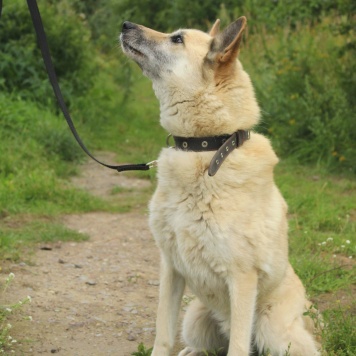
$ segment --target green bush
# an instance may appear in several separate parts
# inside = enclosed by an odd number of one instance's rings
[[[337,34],[331,35],[329,19],[312,28],[298,25],[296,32],[286,28],[277,30],[272,34],[265,30],[250,37],[248,47],[242,54],[242,59],[252,76],[263,112],[263,120],[259,130],[271,136],[280,155],[285,156],[294,155],[303,163],[321,163],[331,168],[345,168],[351,170],[356,170],[356,136],[353,87],[350,83],[346,85],[346,77],[355,75],[349,70],[352,68],[353,56],[351,52],[341,52],[341,48],[348,42],[348,37]]]
[[[92,32],[93,37],[99,44],[112,45],[112,40],[120,31],[121,25],[124,20],[128,20],[134,22],[166,32],[181,27],[192,27],[206,30],[216,18],[221,18],[224,10],[233,20],[242,15],[248,16],[250,30],[257,33],[261,24],[273,31],[278,27],[288,26],[294,28],[301,23],[309,26],[321,22],[324,17],[336,11],[338,15],[344,15],[351,18],[356,9],[355,1],[349,0],[300,0],[270,1],[248,0],[203,1],[177,0],[173,1],[167,0],[120,0],[91,0],[87,1],[77,0],[72,0],[71,4],[76,11],[85,15]]]
[[[249,29],[250,33],[259,33],[262,28],[266,28],[270,31],[274,31],[278,28],[283,27],[287,27],[294,30],[301,24],[308,27],[312,27],[321,22],[326,17],[335,16],[345,16],[351,21],[356,10],[356,6],[355,1],[351,0],[287,0],[281,1],[237,0],[230,2],[223,2],[217,16],[219,18],[226,16],[220,16],[226,12],[230,18],[235,19],[244,14],[248,19]]]
[[[54,99],[51,87],[49,83],[35,35],[30,15],[25,2],[21,0],[4,3],[3,13],[0,23],[0,88],[9,92],[15,92],[23,98],[36,101],[45,105],[53,105]],[[40,8],[56,72],[66,99],[70,106],[72,95],[83,95],[93,83],[92,78],[95,72],[95,60],[93,60],[93,49],[89,41],[90,35],[79,16],[73,12],[68,7],[57,5],[50,5],[45,1],[40,1]]]

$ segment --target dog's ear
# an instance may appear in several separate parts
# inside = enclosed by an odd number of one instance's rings
[[[229,63],[236,58],[240,45],[242,38],[243,33],[247,23],[247,19],[243,16],[238,19],[234,22],[229,25],[224,31],[216,35],[212,40],[208,57],[211,60],[213,60],[221,64],[225,64]],[[215,28],[216,23],[215,23],[212,30]]]
[[[213,37],[214,37],[219,33],[220,27],[220,19],[217,19],[209,32],[209,35]]]

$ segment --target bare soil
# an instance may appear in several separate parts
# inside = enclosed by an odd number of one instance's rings
[[[155,330],[155,318],[157,306],[159,282],[159,254],[148,228],[147,215],[137,212],[118,214],[95,212],[84,214],[63,216],[62,221],[67,227],[89,235],[90,239],[86,242],[74,243],[58,243],[51,245],[40,245],[31,259],[32,263],[18,263],[7,267],[16,276],[6,294],[10,302],[22,299],[28,295],[32,298],[31,304],[25,306],[24,313],[32,317],[32,322],[20,319],[15,324],[13,332],[20,344],[17,348],[19,354],[54,354],[82,356],[101,355],[128,355],[137,350],[137,345],[142,341],[148,348],[153,345]],[[110,193],[113,187],[133,188],[138,191],[152,184],[147,180],[128,178],[122,174],[102,168],[92,161],[83,166],[81,175],[73,179],[72,184],[80,188],[88,189],[91,193],[109,199],[114,199]],[[111,155],[106,154],[104,158],[110,161]]]

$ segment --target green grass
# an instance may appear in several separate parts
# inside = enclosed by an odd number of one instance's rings
[[[308,166],[302,166],[286,161],[279,165],[276,172],[276,180],[289,205],[290,220],[289,225],[290,260],[296,272],[300,276],[313,303],[322,307],[324,322],[326,326],[322,333],[323,346],[328,355],[356,355],[356,337],[354,329],[356,309],[356,305],[352,296],[355,292],[356,277],[354,260],[356,253],[356,217],[355,202],[356,180],[350,175],[333,175],[325,171]]]
[[[355,340],[356,336],[355,327],[355,320],[356,304],[354,300],[350,306],[342,306],[337,302],[334,307],[325,311],[323,315],[324,319],[328,326],[323,333],[323,346],[328,352],[328,356],[337,355],[345,355],[352,356],[356,354],[356,344]]]
[[[355,257],[356,248],[355,239],[356,230],[355,215],[355,196],[349,193],[356,190],[356,183],[353,179],[329,174],[311,167],[299,166],[284,161],[278,168],[276,173],[277,183],[289,205],[289,225],[290,259],[296,271],[306,286],[308,293],[312,296],[327,292],[331,292],[347,287],[356,282],[354,268],[349,267]]]
[[[356,337],[353,327],[355,320],[355,303],[351,297],[355,290],[356,277],[354,260],[356,252],[356,220],[355,199],[356,182],[351,175],[333,175],[319,168],[308,166],[301,166],[290,160],[280,164],[276,171],[276,180],[289,206],[289,228],[290,260],[296,272],[302,280],[307,292],[314,304],[322,309],[325,327],[322,333],[323,346],[328,355],[354,355],[356,351]]]
[[[14,261],[23,260],[30,251],[32,246],[39,243],[48,243],[60,241],[83,241],[88,239],[87,235],[69,229],[60,224],[47,219],[49,221],[35,221],[23,222],[29,217],[25,218],[10,219],[0,224],[0,257],[2,261],[8,259]]]

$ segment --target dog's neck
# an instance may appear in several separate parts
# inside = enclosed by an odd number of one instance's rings
[[[160,103],[160,121],[162,126],[169,132],[176,136],[191,137],[213,136],[226,134],[230,134],[238,130],[249,130],[258,123],[260,112],[254,93],[253,88],[248,76],[243,70],[240,64],[239,69],[236,73],[236,80],[232,80],[219,86],[214,83],[206,84],[199,83],[186,87],[178,81],[171,83],[171,85],[163,84],[161,80],[153,82],[153,87],[156,95]]]

